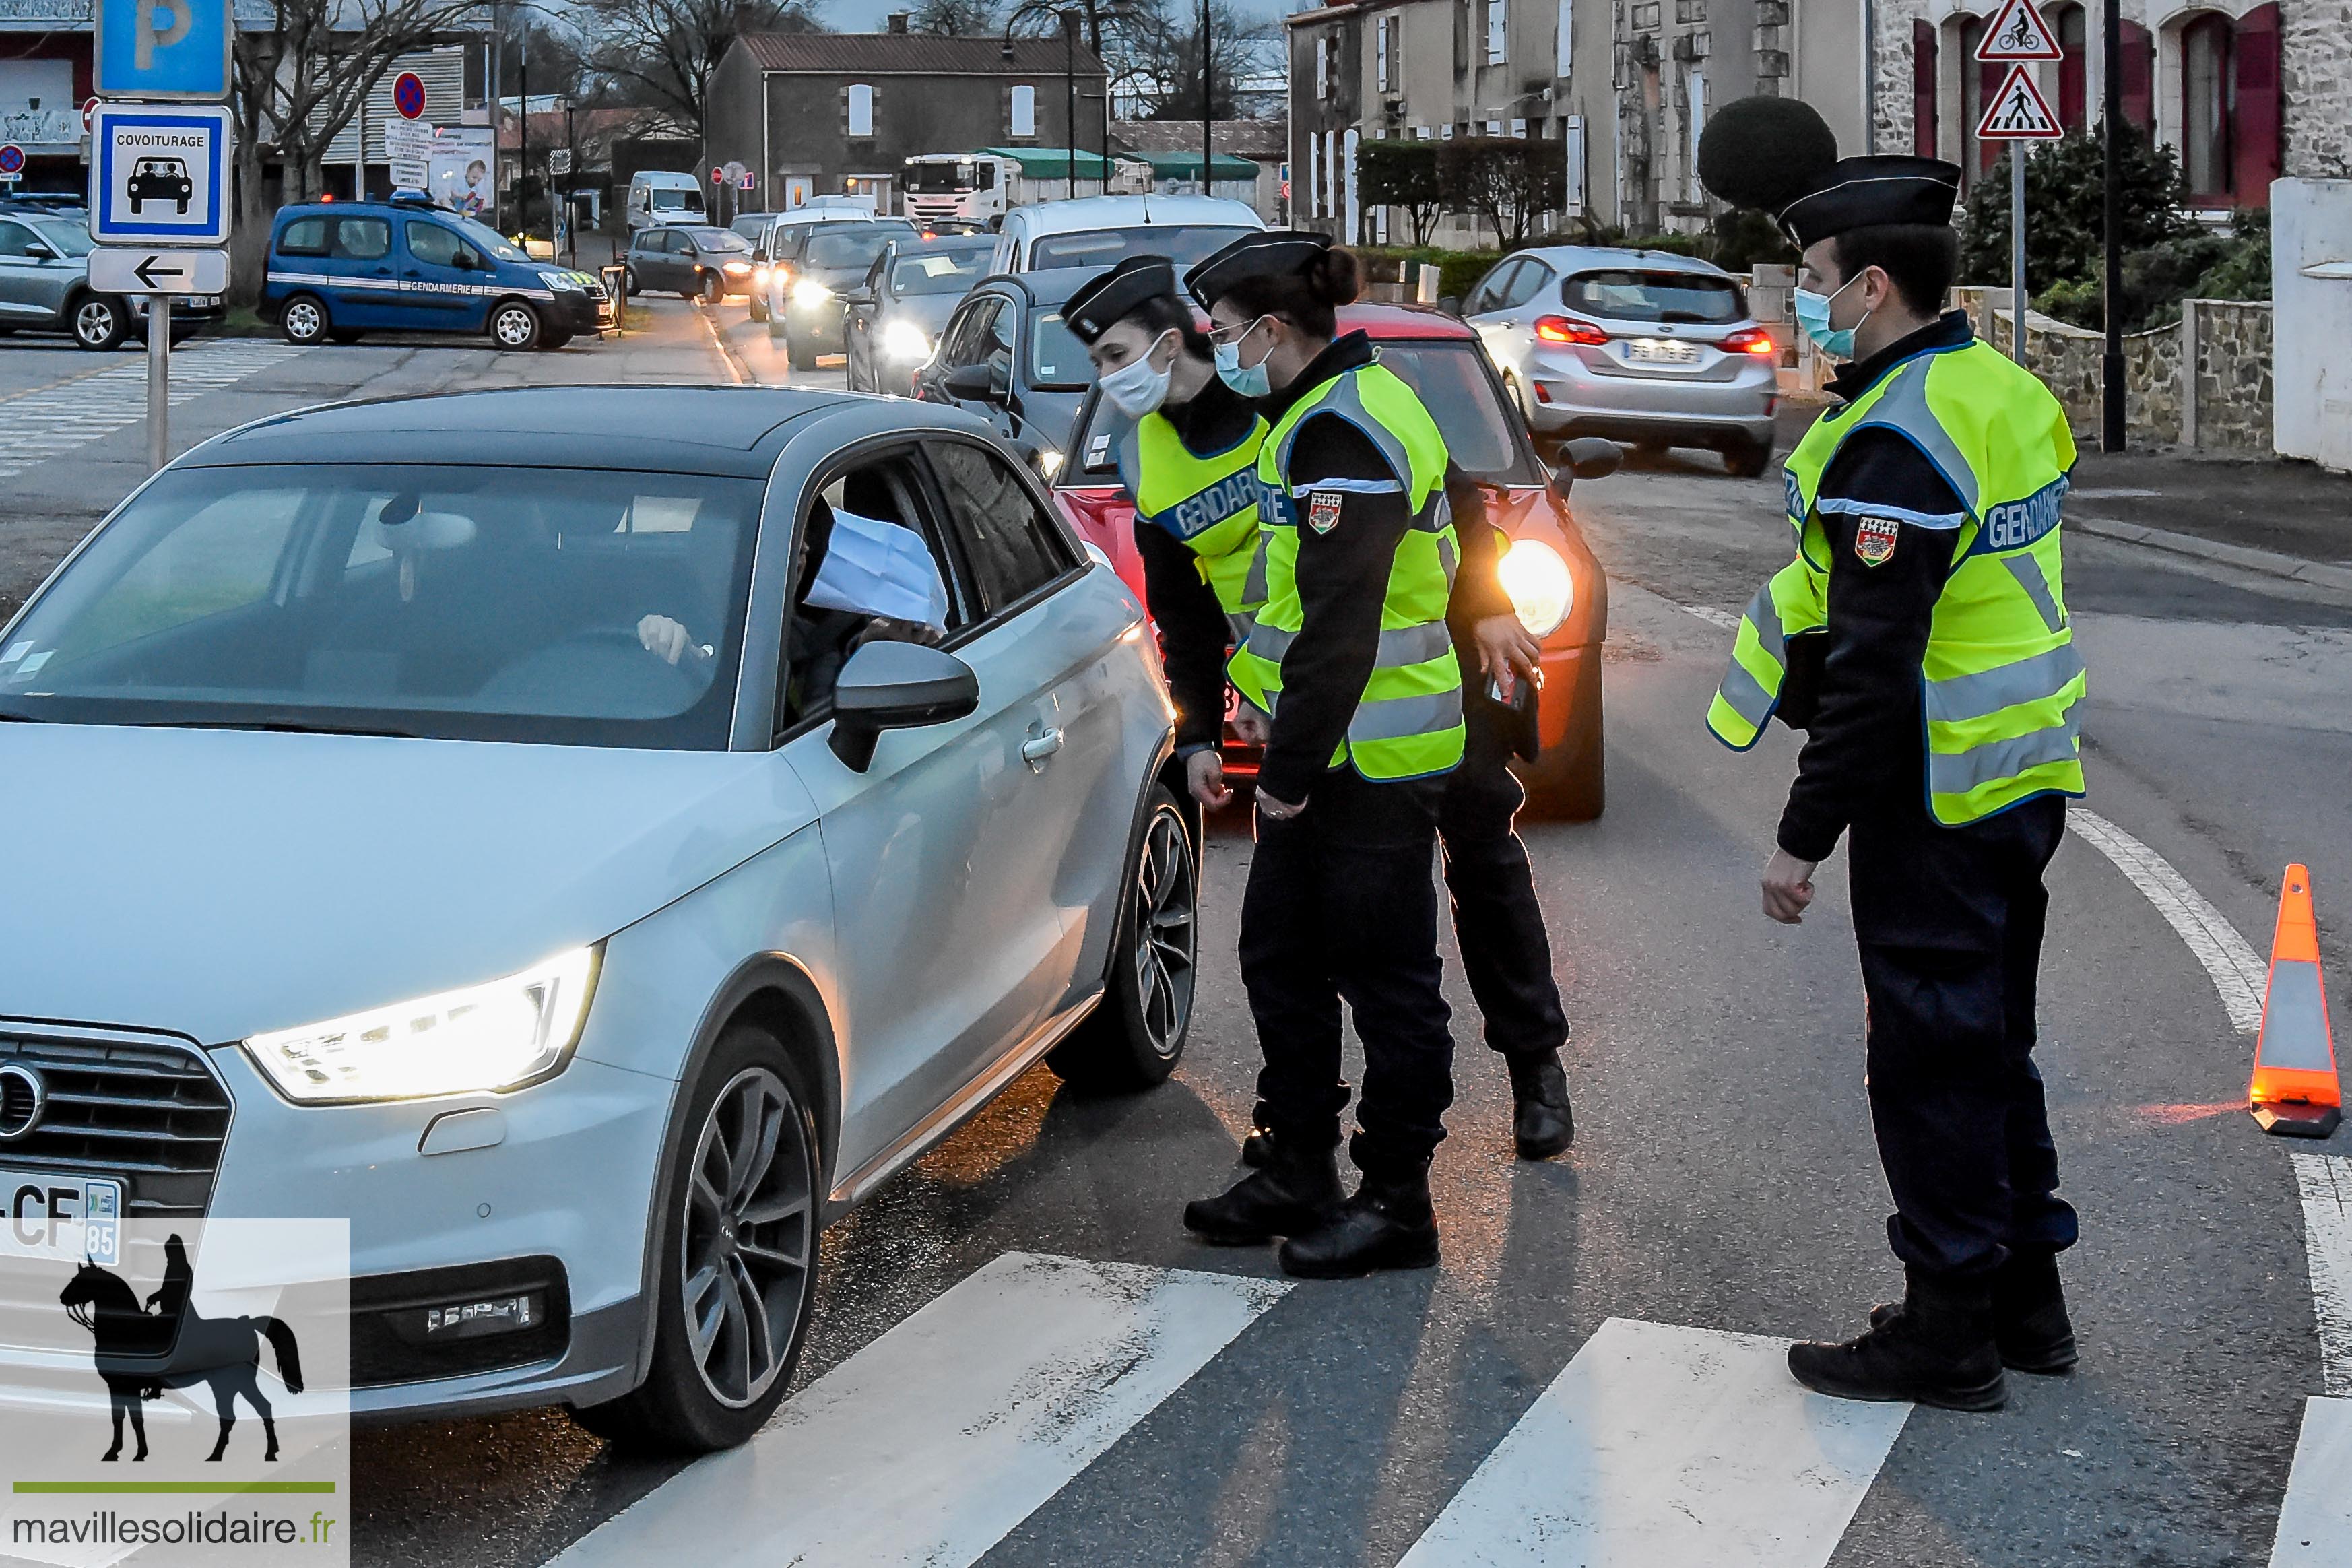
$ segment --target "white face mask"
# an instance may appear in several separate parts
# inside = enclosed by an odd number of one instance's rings
[[[816,578],[806,595],[808,605],[921,624],[944,633],[949,603],[946,586],[921,535],[896,524],[835,509],[829,543]]]
[[[1172,328],[1157,338],[1144,354],[1132,363],[1102,375],[1098,380],[1104,395],[1121,414],[1133,420],[1160,409],[1166,397],[1171,378],[1172,360],[1170,369],[1156,369],[1152,362],[1159,347],[1173,333]]]

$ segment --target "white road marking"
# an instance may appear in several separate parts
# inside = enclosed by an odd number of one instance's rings
[[[695,1568],[876,1568],[886,1563],[955,1568],[975,1562],[1229,1344],[1288,1289],[1283,1282],[1017,1253],[997,1258],[793,1398],[751,1445],[697,1463],[553,1560],[561,1568],[638,1568],[648,1563],[691,1563]]]
[[[2068,827],[2110,860],[2137,888],[2174,930],[2206,971],[2235,1029],[2243,1034],[2259,1032],[2267,982],[2267,965],[2230,921],[2155,850],[2096,813],[2075,804],[2068,806]]]
[[[751,379],[746,368],[739,363],[735,353],[727,343],[719,327],[713,312],[698,300],[692,303],[691,308],[709,335],[714,351],[734,384],[739,385],[745,384]]]
[[[1607,1321],[1486,1460],[1399,1564],[1399,1568],[1819,1568],[1827,1563],[1901,1430],[1911,1406],[1835,1401],[1801,1388],[1786,1370],[1786,1341],[1612,1318]]]
[[[2307,1261],[2323,1366],[2323,1390],[2330,1395],[2352,1398],[2352,1160],[2291,1150],[2305,1221]]]
[[[142,358],[0,402],[0,422],[8,433],[0,442],[0,479],[5,479],[145,419],[147,378]],[[306,351],[289,344],[240,341],[176,348],[172,354],[170,405],[176,406],[244,379]]]
[[[1722,630],[1736,630],[1739,617],[1734,613],[1711,606],[1681,605],[1676,607]]]
[[[2269,1562],[2271,1568],[2341,1568],[2352,1560],[2352,1399],[2307,1397],[2301,1432]]]

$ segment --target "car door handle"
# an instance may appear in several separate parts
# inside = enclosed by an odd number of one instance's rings
[[[1034,771],[1042,773],[1045,760],[1060,750],[1064,742],[1064,731],[1057,727],[1048,729],[1024,742],[1020,749],[1022,756]]]

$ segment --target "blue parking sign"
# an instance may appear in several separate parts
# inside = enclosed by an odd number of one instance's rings
[[[217,246],[226,241],[230,224],[233,128],[227,106],[203,104],[129,104],[102,102],[92,115],[89,229],[99,244]]]
[[[146,100],[224,100],[230,96],[233,0],[95,0],[95,89],[99,96]]]

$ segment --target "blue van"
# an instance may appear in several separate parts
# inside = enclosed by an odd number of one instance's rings
[[[616,305],[596,277],[537,261],[487,226],[416,198],[387,202],[295,205],[279,209],[271,232],[260,310],[292,343],[350,342],[378,330],[488,334],[503,349],[557,348],[579,333],[613,328]]]

